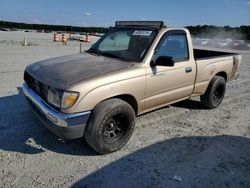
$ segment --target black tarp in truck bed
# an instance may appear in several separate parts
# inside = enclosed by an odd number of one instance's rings
[[[195,60],[200,59],[205,59],[210,58],[221,57],[230,56],[237,55],[239,54],[228,52],[216,51],[208,50],[198,49],[194,49],[194,58]]]

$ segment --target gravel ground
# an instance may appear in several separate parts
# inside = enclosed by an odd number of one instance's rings
[[[65,141],[56,137],[41,125],[39,121],[33,116],[25,102],[21,89],[23,81],[23,72],[27,64],[44,59],[79,52],[79,42],[70,42],[66,45],[52,42],[52,34],[46,34],[15,32],[0,32],[0,156],[0,187],[130,187],[250,187],[250,68],[250,51],[241,51],[243,58],[240,77],[228,84],[225,99],[219,108],[212,110],[203,109],[197,98],[179,103],[141,116],[137,118],[135,132],[126,146],[119,151],[108,155],[99,155],[86,145],[84,140]],[[26,36],[29,46],[23,47],[19,44]],[[83,44],[85,49],[90,45]]]

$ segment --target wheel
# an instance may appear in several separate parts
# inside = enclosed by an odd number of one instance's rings
[[[102,102],[96,106],[91,115],[84,132],[84,137],[87,143],[95,150],[101,154],[105,154],[113,152],[118,150],[124,146],[128,141],[131,136],[134,129],[135,123],[135,113],[133,109],[129,104],[122,100],[114,98],[115,99],[110,99]]]
[[[224,97],[226,85],[225,79],[219,76],[215,76],[211,81],[205,93],[205,94],[200,97],[202,105],[207,108],[210,109],[212,109],[218,107],[221,103]]]

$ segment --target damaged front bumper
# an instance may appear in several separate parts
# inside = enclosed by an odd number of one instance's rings
[[[27,99],[30,105],[32,110],[34,113],[43,124],[51,131],[58,136],[65,139],[74,139],[82,137],[84,133],[85,127],[89,118],[90,114],[90,111],[78,113],[68,114],[63,113],[57,110],[56,110],[50,106],[39,96],[31,89],[30,89],[26,83],[24,83],[23,86],[23,92]]]

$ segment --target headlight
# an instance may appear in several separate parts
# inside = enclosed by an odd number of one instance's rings
[[[61,106],[61,103],[62,93],[63,95],[62,91],[52,88],[49,88],[48,92],[48,96],[47,98],[48,102],[58,108],[62,107]]]
[[[58,108],[60,108],[65,109],[70,107],[74,105],[79,96],[79,93],[75,92],[64,91],[53,88],[50,88],[48,91],[48,95],[47,99],[49,103]]]

